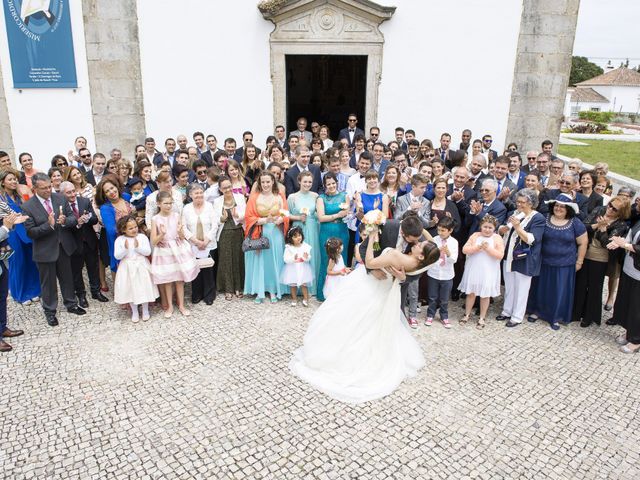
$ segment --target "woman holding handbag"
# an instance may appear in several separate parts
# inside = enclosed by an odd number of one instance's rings
[[[185,239],[190,243],[200,270],[197,276],[192,282],[192,303],[196,304],[203,300],[210,306],[216,298],[217,241],[218,221],[212,204],[204,200],[204,188],[199,184],[195,182],[190,186],[189,195],[192,201],[183,208],[182,215],[182,222]]]
[[[244,236],[243,225],[245,216],[246,204],[244,194],[233,192],[232,180],[226,176],[221,176],[218,181],[220,196],[213,201],[214,214],[218,220],[218,229],[217,233],[218,247],[217,287],[219,291],[225,293],[225,300],[232,300],[234,293],[238,299],[243,297],[244,273],[244,254],[242,250],[242,244]]]
[[[288,213],[285,209],[287,203],[284,195],[280,192],[275,178],[269,171],[262,171],[257,178],[257,190],[250,195],[246,208],[245,219],[245,239],[242,246],[245,251],[245,271],[244,294],[256,295],[254,302],[260,304],[269,291],[271,303],[275,303],[281,298],[282,294],[288,292],[288,286],[281,284],[279,278],[283,266],[284,240],[284,234],[288,229],[289,224]]]
[[[505,237],[505,255],[503,265],[503,275],[505,287],[503,310],[501,314],[495,318],[500,321],[507,321],[505,326],[510,327],[518,326],[522,322],[525,315],[532,278],[539,275],[541,264],[541,243],[545,229],[545,217],[535,210],[538,203],[538,197],[535,191],[526,188],[517,192],[515,202],[516,200],[517,209],[505,225],[500,227],[499,232]]]

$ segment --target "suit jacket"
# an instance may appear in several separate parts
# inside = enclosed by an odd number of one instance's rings
[[[379,238],[380,250],[374,250],[374,258],[379,256],[386,248],[391,248],[395,249],[397,244],[400,233],[400,221],[395,219],[388,219],[385,223],[381,230]],[[369,237],[360,243],[359,250],[361,258],[364,262],[366,255],[366,251],[369,240]],[[367,272],[372,269],[367,268]]]
[[[294,135],[300,138],[304,138],[307,143],[307,147],[311,148],[311,143],[313,136],[311,132],[306,130],[302,132],[297,129],[291,132],[290,132],[289,136]],[[287,150],[288,148],[288,141],[287,143]]]
[[[516,209],[516,205],[514,200],[512,194],[516,192],[518,189],[517,185],[512,182],[507,176],[502,181],[500,189],[501,192],[505,188],[509,188],[510,192],[510,195],[501,201],[505,206],[508,212],[514,211]],[[494,176],[494,180],[498,181],[497,180]]]
[[[408,146],[406,142],[405,141],[401,141],[399,145],[400,149],[401,149],[406,153],[408,150]]]
[[[74,236],[77,247],[75,253],[78,254],[84,253],[84,249],[85,243],[90,250],[97,250],[98,246],[98,240],[93,226],[99,221],[93,207],[92,202],[85,198],[77,195],[76,200],[78,207],[78,211],[80,215],[86,212],[91,214],[91,217],[87,223],[70,229]],[[71,208],[70,203],[69,206]]]
[[[213,157],[214,153],[213,153],[209,150],[206,151],[202,153],[200,158],[207,164],[207,168],[213,166]]]
[[[89,171],[85,173],[85,177],[86,181],[95,187],[98,183],[93,172],[93,169],[90,169]],[[108,172],[105,172],[107,171],[103,172],[103,176]]]
[[[518,177],[516,182],[513,183],[515,183],[518,190],[524,188],[525,184],[525,178],[527,174],[524,170],[520,169]],[[507,178],[513,182],[509,177],[507,174]]]
[[[546,222],[545,216],[535,211],[534,214],[528,223],[523,227],[526,233],[531,233],[534,237],[534,242],[529,246],[530,252],[526,257],[518,259],[514,258],[512,262],[511,270],[530,277],[539,276],[541,264],[541,252],[542,240],[544,233]],[[517,234],[513,228],[507,233],[507,239],[505,242],[505,259],[507,258],[508,250],[511,236]],[[517,240],[514,244],[514,249],[518,244]]]
[[[62,226],[55,223],[53,228],[48,224],[48,214],[38,197],[34,196],[22,205],[22,212],[29,217],[24,223],[27,234],[33,241],[33,262],[40,263],[57,262],[61,246],[67,255],[72,255],[76,249],[76,241],[71,230],[77,226],[77,220],[64,196],[54,192],[51,196],[51,203],[56,222],[61,208],[66,221]]]
[[[462,188],[463,198],[456,202],[451,199],[454,189],[454,184],[449,184],[447,192],[447,199],[455,203],[460,218],[460,229],[454,232],[454,237],[462,244],[466,243],[468,236],[468,226],[466,222],[466,219],[469,214],[471,200],[477,199],[477,192],[467,185]]]
[[[351,140],[349,134],[349,128],[344,128],[342,129],[341,129],[338,136],[338,140],[341,140],[343,138],[347,139],[350,147],[354,147],[354,144]],[[357,127],[356,126],[353,136],[354,139],[356,135],[361,135],[365,136],[365,132],[361,129]]]
[[[484,203],[482,210],[476,215],[469,213],[466,218],[466,223],[468,227],[468,233],[472,234],[479,231],[479,224],[481,219],[487,214],[495,217],[500,225],[504,224],[507,216],[507,210],[503,203],[496,199],[488,206]]]
[[[298,177],[300,170],[296,162],[292,167],[288,169],[285,175],[285,188],[287,197],[293,193],[297,192],[300,188],[299,186]],[[313,183],[311,189],[312,192],[320,193],[322,184],[320,168],[311,164],[307,166],[309,170],[313,175]]]
[[[379,177],[381,181],[383,177],[386,170],[390,163],[389,161],[383,158],[381,161],[380,167],[378,171]],[[374,169],[373,163],[372,165],[371,169]]]
[[[394,216],[395,220],[401,220],[403,215],[411,206],[412,195],[409,193],[397,198]],[[430,203],[423,195],[419,199],[421,205],[417,212],[419,217],[422,222],[424,228],[428,229],[431,218],[430,214],[431,210]]]
[[[492,178],[492,176],[481,172],[475,181],[473,188],[477,195],[479,195],[479,190],[481,186],[483,180],[490,178]]]

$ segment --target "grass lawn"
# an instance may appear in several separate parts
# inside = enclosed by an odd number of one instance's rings
[[[581,146],[559,145],[559,154],[571,157],[576,157],[587,163],[593,165],[599,161],[603,161],[609,164],[610,171],[635,179],[640,179],[640,142],[633,142],[602,140],[578,140],[590,146]]]

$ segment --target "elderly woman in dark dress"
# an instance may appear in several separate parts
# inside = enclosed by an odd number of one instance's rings
[[[585,226],[576,216],[578,212],[578,207],[569,195],[561,194],[554,200],[548,201],[551,211],[547,217],[542,243],[542,262],[539,276],[534,278],[532,283],[527,310],[530,314],[527,319],[534,323],[539,317],[549,322],[552,329],[558,330],[560,322],[567,324],[571,321],[572,315],[575,286],[575,272],[582,268],[587,247],[588,240]]]

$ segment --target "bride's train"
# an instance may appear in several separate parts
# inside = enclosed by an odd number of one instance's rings
[[[380,398],[392,393],[404,379],[415,375],[425,362],[420,346],[413,337],[400,308],[400,287],[398,281],[389,276],[387,280],[379,280],[367,274],[365,268],[360,267],[346,277],[339,289],[321,305],[312,318],[304,338],[304,345],[295,351],[289,365],[293,373],[319,390],[340,401],[356,404]]]

